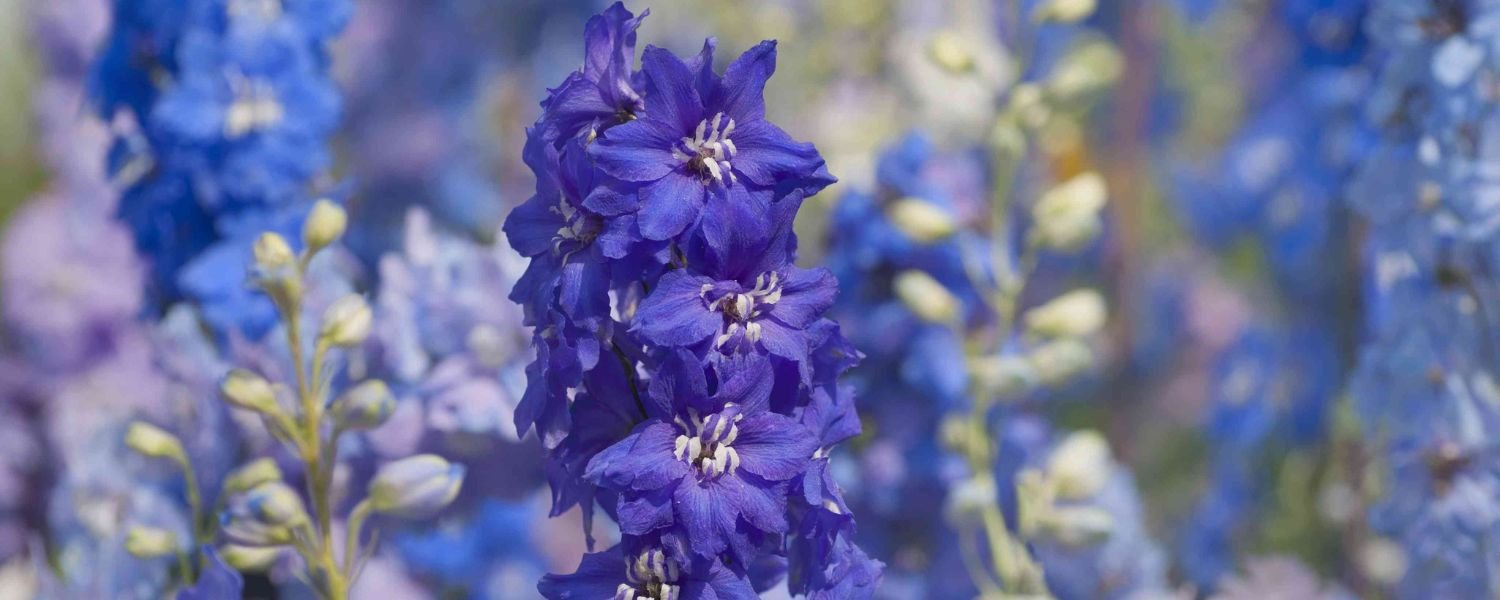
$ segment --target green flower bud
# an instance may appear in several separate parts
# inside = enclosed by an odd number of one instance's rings
[[[1111,453],[1107,442],[1101,434],[1090,429],[1069,434],[1053,451],[1048,461],[1047,474],[1059,498],[1077,500],[1093,497],[1103,490],[1111,474]]]
[[[366,301],[358,294],[350,294],[338,300],[324,312],[320,337],[326,342],[336,346],[351,347],[361,344],[369,335],[372,325],[372,312]]]
[[[943,285],[927,273],[915,270],[908,270],[897,275],[894,284],[895,293],[911,311],[924,320],[935,323],[948,323],[958,318],[960,307],[958,299]]]
[[[1088,172],[1076,176],[1044,193],[1042,197],[1032,208],[1032,214],[1036,227],[1034,231],[1042,245],[1055,250],[1076,251],[1096,238],[1102,228],[1100,213],[1107,199],[1107,191],[1104,179],[1096,173]]]
[[[223,485],[225,493],[233,495],[243,493],[267,483],[280,481],[284,478],[275,460],[268,458],[260,458],[244,465],[231,472],[226,478]]]
[[[186,462],[186,455],[179,439],[172,434],[158,427],[144,422],[137,421],[130,424],[125,436],[125,443],[129,448],[146,456],[154,458],[166,458],[181,462]]]
[[[382,380],[367,380],[339,396],[332,405],[331,412],[336,424],[343,429],[359,431],[373,429],[385,423],[394,411],[396,402],[387,385]]]
[[[309,518],[300,496],[284,482],[274,481],[261,484],[248,492],[235,496],[223,518],[225,535],[232,543],[254,547],[271,547],[291,544],[298,529],[308,526]]]
[[[263,414],[274,414],[280,410],[272,386],[263,377],[244,369],[232,369],[221,384],[221,393],[231,405]]]
[[[347,226],[347,214],[343,208],[331,201],[324,199],[316,202],[304,223],[303,234],[304,243],[310,251],[316,251],[325,247],[337,240],[343,235]]]
[[[435,513],[448,505],[459,493],[465,472],[464,465],[452,464],[440,456],[428,454],[405,458],[382,466],[370,484],[369,499],[374,512],[404,517],[418,518]]]
[[[1104,299],[1097,291],[1085,289],[1069,292],[1027,312],[1024,317],[1025,325],[1031,332],[1048,337],[1080,337],[1093,334],[1103,327],[1107,311]]]
[[[266,572],[274,565],[282,550],[275,547],[254,547],[232,544],[228,544],[221,547],[218,551],[221,559],[229,566],[239,571],[246,572]]]
[[[928,202],[913,198],[906,198],[893,203],[887,211],[887,215],[891,222],[908,237],[914,241],[925,244],[942,240],[952,235],[955,230],[955,224],[951,216],[944,210]]]
[[[1035,8],[1032,14],[1033,20],[1039,23],[1051,22],[1058,23],[1074,23],[1082,20],[1093,14],[1097,7],[1097,0],[1048,0]]]
[[[253,247],[253,254],[256,266],[261,272],[269,274],[281,272],[295,264],[296,256],[287,242],[282,236],[274,232],[264,232],[256,240]]]
[[[144,559],[149,559],[169,555],[177,552],[179,548],[175,534],[168,530],[144,526],[135,526],[128,531],[125,543],[126,550],[133,556]]]

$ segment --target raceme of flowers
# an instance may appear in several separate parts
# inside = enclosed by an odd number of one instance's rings
[[[714,71],[714,40],[686,60],[658,47],[646,47],[635,70],[636,30],[643,19],[617,3],[586,23],[584,65],[549,92],[539,120],[528,130],[525,156],[537,179],[536,193],[508,217],[504,229],[512,246],[532,260],[510,297],[524,306],[536,353],[516,419],[518,431],[534,429],[547,448],[554,514],[581,505],[588,529],[596,502],[618,525],[622,539],[610,549],[586,555],[576,574],[546,576],[538,589],[549,598],[747,598],[785,579],[791,592],[818,598],[869,597],[882,567],[852,544],[854,520],[828,470],[830,451],[859,432],[852,396],[837,377],[860,358],[825,314],[838,292],[829,270],[797,267],[793,220],[802,202],[834,181],[813,145],[797,141],[766,118],[763,91],[776,66],[777,44],[765,41],[740,55],[721,74]]]

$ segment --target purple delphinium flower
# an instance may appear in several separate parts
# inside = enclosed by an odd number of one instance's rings
[[[554,515],[579,505],[585,516],[585,538],[593,545],[588,520],[596,503],[619,524],[622,549],[589,555],[577,574],[544,578],[539,590],[550,598],[750,598],[788,578],[789,587],[806,592],[871,589],[880,567],[847,544],[852,521],[826,466],[832,446],[857,432],[850,396],[838,392],[837,376],[859,360],[834,323],[822,317],[838,292],[830,271],[796,267],[793,221],[804,198],[832,182],[813,146],[797,143],[764,119],[762,90],[774,67],[774,43],[767,42],[744,54],[722,77],[711,72],[713,41],[691,61],[651,47],[642,74],[628,73],[639,19],[617,4],[588,24],[587,63],[543,103],[543,116],[529,129],[524,158],[538,178],[536,194],[510,215],[503,230],[511,244],[532,262],[509,296],[524,306],[536,353],[516,416],[517,432],[536,430],[547,451]]]
[[[636,198],[610,193],[590,198],[590,204],[602,212],[622,212],[638,208],[641,235],[657,241],[673,238],[693,224],[709,200],[765,205],[776,195],[794,190],[809,196],[834,181],[812,144],[797,142],[766,118],[762,90],[775,68],[775,42],[764,42],[739,57],[721,77],[708,70],[711,63],[711,45],[696,68],[663,49],[648,46],[643,55],[643,72],[648,91],[643,115],[603,133],[589,151],[604,173],[637,190]]]

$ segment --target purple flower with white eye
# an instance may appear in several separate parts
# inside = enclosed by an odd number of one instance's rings
[[[603,552],[586,554],[574,575],[546,575],[538,586],[540,593],[549,600],[753,600],[758,597],[748,580],[716,560],[693,561],[687,567],[659,547],[649,547],[637,553],[627,554],[621,544]]]
[[[786,532],[786,496],[789,482],[806,471],[818,440],[795,420],[767,411],[772,379],[769,362],[746,358],[733,375],[726,377],[710,400],[702,367],[690,356],[679,355],[670,384],[657,385],[646,408],[654,418],[637,426],[626,438],[603,450],[588,463],[586,478],[619,494],[618,514],[621,531],[629,535],[644,535],[666,529],[674,540],[685,543],[693,556],[712,558],[728,551],[739,564],[748,564],[765,538]],[[694,406],[718,406],[710,413]]]
[[[650,46],[643,53],[643,71],[648,90],[644,115],[606,131],[588,148],[602,172],[638,190],[640,232],[646,239],[663,240],[674,238],[695,222],[710,197],[741,203],[766,204],[770,193],[781,194],[795,190],[807,197],[834,181],[813,145],[796,141],[764,118],[763,88],[775,68],[775,42],[766,41],[744,53],[720,77],[707,69],[711,62],[711,44],[695,67],[665,50]]]

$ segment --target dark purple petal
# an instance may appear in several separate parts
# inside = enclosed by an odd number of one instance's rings
[[[715,108],[742,122],[758,121],[764,118],[764,103],[763,96],[765,84],[775,71],[776,53],[776,41],[767,40],[741,54],[726,70],[720,90],[723,95],[715,104]],[[734,139],[738,144],[738,133]]]
[[[777,322],[773,319],[760,319],[761,333],[760,343],[771,353],[797,362],[805,380],[810,374],[805,364],[809,350],[807,336],[804,331],[790,328]]]
[[[790,265],[783,273],[781,299],[772,307],[771,316],[793,328],[804,329],[810,326],[831,307],[838,293],[838,282],[832,272],[825,268],[804,269]]]
[[[621,490],[647,491],[660,489],[675,484],[690,474],[690,466],[674,457],[675,443],[678,433],[674,426],[658,421],[644,423],[624,439],[600,452],[589,462],[585,476],[598,484]]]
[[[507,217],[503,226],[503,231],[511,246],[523,256],[536,256],[551,251],[553,241],[564,222],[560,214],[555,211],[559,198],[534,195],[511,212]]]
[[[681,347],[699,343],[713,336],[722,324],[722,318],[718,313],[709,311],[701,295],[703,286],[714,283],[709,278],[690,274],[680,270],[668,273],[661,278],[656,289],[642,301],[637,311],[632,330],[638,332],[645,340],[658,345],[670,347]]]
[[[706,189],[700,179],[680,171],[674,171],[643,187],[639,192],[641,201],[638,217],[640,229],[644,238],[655,240],[666,240],[675,237],[695,221],[703,208]]]
[[[737,511],[730,500],[720,487],[722,481],[738,479],[727,475],[714,482],[702,483],[690,481],[678,486],[674,493],[674,504],[677,521],[685,531],[693,553],[705,557],[715,557],[729,548],[729,538],[735,535]]]
[[[669,354],[657,370],[657,374],[650,384],[651,409],[654,417],[670,420],[674,416],[673,406],[699,406],[701,410],[707,410],[702,405],[708,394],[708,384],[706,375],[700,361],[693,353],[680,349]]]
[[[602,136],[589,145],[589,153],[603,172],[614,178],[628,182],[650,182],[661,178],[683,163],[671,153],[674,145],[680,142],[683,133],[660,121],[642,118],[610,129]]]
[[[622,498],[619,502],[617,515],[621,531],[628,535],[644,535],[673,524],[672,494],[670,490],[658,490],[636,496],[629,499]]]
[[[613,598],[618,586],[625,581],[626,561],[623,553],[618,545],[604,552],[585,554],[576,572],[568,575],[547,574],[538,585],[538,591],[548,600],[567,600],[608,599]]]
[[[636,190],[614,185],[597,185],[589,192],[583,202],[584,207],[593,212],[606,217],[618,215],[635,211],[639,205]]]
[[[755,414],[769,410],[769,399],[774,383],[774,377],[768,358],[757,354],[746,354],[731,357],[717,363],[721,384],[714,398],[721,406],[730,403],[737,405],[743,414]]]
[[[607,317],[609,312],[608,279],[603,263],[577,260],[581,255],[574,255],[574,260],[565,265],[562,271],[559,299],[562,308],[567,316],[576,323],[582,324]]]
[[[785,496],[785,484],[754,481],[749,478],[731,475],[715,480],[713,488],[730,503],[736,513],[754,528],[764,533],[773,534],[785,532],[787,528]]]
[[[677,137],[690,134],[704,118],[704,105],[695,85],[695,75],[687,64],[667,50],[649,45],[642,54],[642,69],[649,83],[646,112],[642,119],[665,124],[675,129]]]
[[[649,10],[643,10],[639,16],[635,16],[618,1],[600,14],[591,17],[585,27],[585,60],[583,73],[597,80],[611,67],[627,66],[633,61],[636,41],[636,32],[640,24],[649,14]]]
[[[741,462],[740,469],[770,481],[785,481],[795,477],[806,470],[817,447],[814,435],[804,427],[787,417],[773,413],[763,413],[746,417],[737,424],[739,434],[732,446],[738,454]]]
[[[734,171],[742,177],[759,186],[770,187],[789,179],[801,179],[814,176],[825,162],[812,144],[795,141],[777,126],[763,119],[738,124],[731,138],[739,150],[732,162]]]

